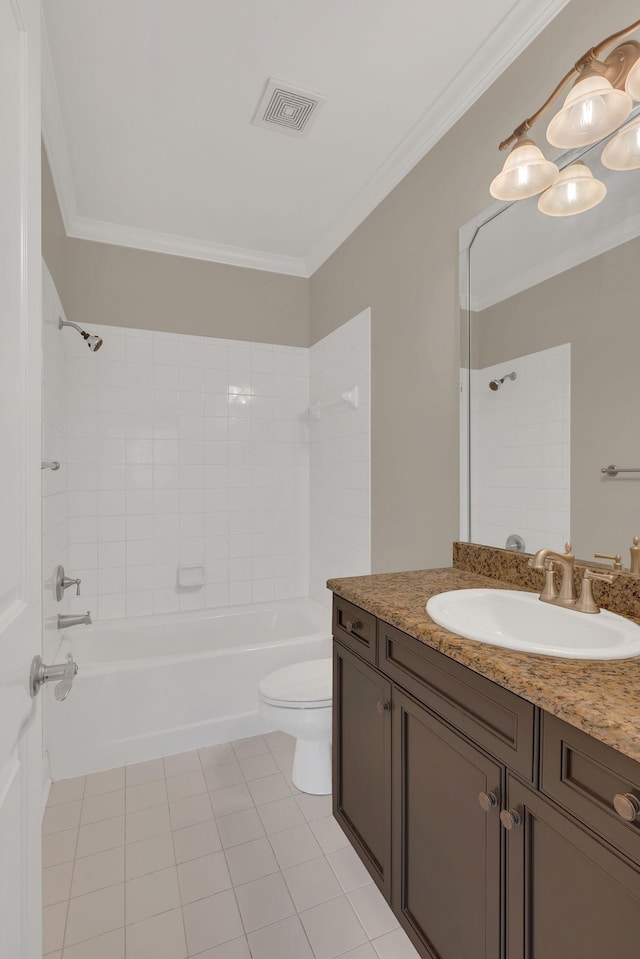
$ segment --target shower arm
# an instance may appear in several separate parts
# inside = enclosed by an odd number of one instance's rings
[[[58,329],[62,330],[61,329],[66,326],[71,327],[77,330],[86,339],[88,335],[80,326],[73,322],[66,320],[61,317],[58,317]]]

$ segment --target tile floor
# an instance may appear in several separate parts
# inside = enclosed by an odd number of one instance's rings
[[[273,733],[53,784],[43,824],[44,954],[50,959],[294,959],[417,959],[417,955],[331,814],[330,798],[300,794],[290,780],[294,741],[281,732]]]

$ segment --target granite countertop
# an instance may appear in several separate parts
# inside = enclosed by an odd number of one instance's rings
[[[521,653],[459,637],[434,623],[425,610],[425,604],[431,596],[448,590],[470,588],[514,588],[513,584],[457,568],[434,569],[328,580],[328,588],[342,597],[478,673],[635,760],[640,761],[640,657],[626,660],[598,661],[573,660]]]

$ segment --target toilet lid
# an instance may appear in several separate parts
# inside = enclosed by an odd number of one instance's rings
[[[264,677],[259,684],[259,691],[264,701],[278,705],[301,708],[318,708],[332,705],[332,662],[331,658],[297,663],[277,670]]]

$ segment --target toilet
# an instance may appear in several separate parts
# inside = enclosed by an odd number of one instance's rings
[[[332,662],[331,658],[302,662],[279,669],[262,678],[259,684],[260,712],[271,725],[295,737],[296,744],[292,776],[293,783],[302,792],[319,795],[330,795],[332,787],[331,756],[332,706]]]

